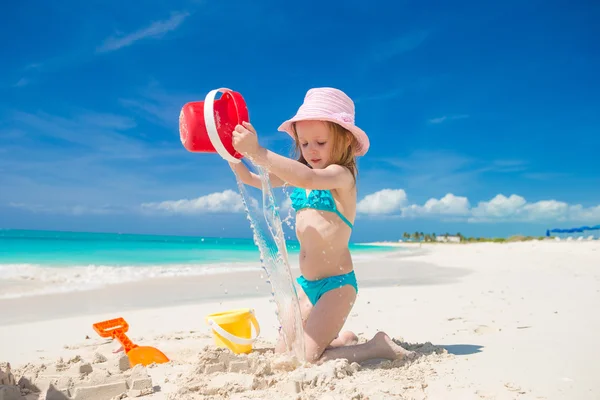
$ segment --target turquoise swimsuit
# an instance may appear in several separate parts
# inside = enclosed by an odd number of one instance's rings
[[[351,229],[353,228],[352,224],[337,208],[330,190],[311,190],[309,195],[307,196],[305,189],[299,188],[295,188],[290,197],[292,203],[292,207],[297,211],[303,208],[309,208],[336,213]]]
[[[356,277],[354,271],[342,275],[332,276],[326,278],[315,280],[306,280],[303,276],[299,276],[296,280],[303,290],[313,305],[315,305],[320,298],[327,292],[334,289],[340,288],[346,285],[352,285],[358,294],[358,287]]]
[[[352,229],[353,225],[336,207],[331,191],[327,190],[311,190],[307,197],[305,189],[299,188],[295,188],[290,197],[292,203],[292,207],[297,211],[304,208],[309,208],[336,213],[342,220],[345,223]],[[358,292],[357,281],[353,270],[349,273],[325,278],[317,280],[308,280],[301,276],[297,278],[297,281],[313,305],[315,305],[322,295],[331,290],[339,288],[349,284]]]

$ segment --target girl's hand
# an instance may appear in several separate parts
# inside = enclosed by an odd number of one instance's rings
[[[233,146],[236,151],[247,156],[251,157],[256,154],[257,154],[260,149],[260,145],[259,145],[256,132],[252,125],[248,122],[242,122],[242,126],[238,124],[235,128],[233,132]]]

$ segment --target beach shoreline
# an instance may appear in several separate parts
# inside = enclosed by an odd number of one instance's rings
[[[230,254],[241,251],[231,244],[217,250],[199,248],[194,250],[194,254],[186,254],[184,249],[163,248],[147,255],[144,264],[131,264],[128,260],[118,261],[117,257],[121,255],[125,257],[139,252],[143,253],[148,250],[132,248],[126,251],[120,249],[115,253],[102,246],[109,245],[106,242],[94,245],[101,246],[100,251],[89,249],[76,251],[75,258],[81,258],[81,253],[90,253],[85,263],[80,260],[76,263],[69,259],[69,252],[61,249],[64,243],[52,243],[49,249],[61,254],[60,261],[43,262],[37,255],[37,263],[16,262],[10,259],[11,247],[0,259],[0,301],[15,298],[100,289],[116,285],[154,282],[158,279],[181,278],[197,279],[213,275],[236,274],[248,271],[253,272],[262,270],[259,250],[254,246],[251,251],[246,248],[241,249],[243,256],[239,261],[230,261],[235,257]],[[353,260],[358,264],[401,253],[410,253],[410,248],[394,249],[384,246],[361,246],[353,249]],[[152,256],[163,257],[170,254],[181,254],[179,262],[170,262],[163,260],[155,260]],[[298,269],[298,254],[292,251],[288,256],[291,270]],[[229,261],[223,261],[217,258],[220,254],[229,257]],[[200,260],[201,254],[211,254],[208,259]],[[111,263],[102,263],[107,254]],[[18,256],[22,258],[24,254],[22,250]]]
[[[130,311],[172,305],[218,302],[241,298],[272,298],[270,285],[267,274],[258,263],[243,264],[254,268],[250,270],[241,270],[229,269],[223,272],[201,275],[166,277],[159,277],[108,285],[93,289],[74,290],[64,293],[55,293],[0,299],[0,309],[5,310],[0,321],[1,326],[59,318],[74,317],[88,313],[102,313]],[[378,287],[427,284],[453,279],[469,272],[461,269],[451,270],[443,270],[431,264],[410,261],[410,257],[420,253],[409,251],[394,252],[390,251],[358,259],[355,263],[355,270],[361,287]],[[297,260],[291,260],[291,271],[293,280],[299,276],[299,272]]]
[[[92,300],[113,305],[102,310],[84,301],[74,291],[58,302],[49,295],[17,299],[0,303],[10,322],[0,324],[0,362],[9,361],[16,376],[36,373],[41,376],[61,358],[72,368],[89,361],[95,372],[69,381],[65,390],[72,395],[77,389],[117,362],[120,355],[113,352],[119,345],[98,337],[91,325],[100,320],[123,316],[130,325],[129,335],[135,343],[158,347],[171,358],[171,362],[146,368],[155,388],[140,398],[157,399],[203,399],[214,398],[257,399],[299,398],[303,399],[390,398],[469,399],[591,399],[600,392],[598,359],[600,352],[592,343],[600,330],[600,316],[594,312],[600,305],[600,241],[578,242],[534,241],[518,243],[481,243],[456,246],[432,244],[421,244],[422,251],[396,254],[381,253],[373,260],[357,264],[359,295],[344,328],[355,331],[364,342],[381,329],[396,339],[410,343],[420,356],[415,362],[367,364],[356,368],[336,361],[319,367],[296,367],[289,371],[280,370],[275,356],[269,354],[279,326],[267,283],[255,272],[228,275],[229,294],[219,294],[218,278],[209,280],[182,278],[156,281],[155,287],[144,283],[128,284],[113,292],[86,292]],[[263,376],[249,367],[239,372],[208,372],[209,358],[217,354],[205,318],[208,314],[235,308],[254,308],[260,324],[261,334],[250,359],[268,363],[271,373]],[[243,356],[235,356],[227,365],[250,365]],[[123,379],[132,372],[114,370],[111,379]],[[256,297],[248,292],[257,281],[262,285]],[[196,292],[205,292],[206,297],[192,295],[185,304],[181,299]],[[139,303],[119,311],[118,307],[137,299]],[[107,362],[93,363],[95,354],[101,354]],[[565,343],[568,347],[569,362],[565,360]]]

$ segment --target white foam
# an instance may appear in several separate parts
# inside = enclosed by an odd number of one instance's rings
[[[0,299],[6,299],[56,293],[64,293],[97,289],[105,286],[158,278],[189,276],[198,276],[245,271],[257,271],[262,269],[259,264],[249,266],[248,263],[221,263],[217,264],[204,264],[200,265],[184,264],[155,265],[143,266],[113,266],[93,265],[62,267],[52,267],[33,264],[0,264]]]

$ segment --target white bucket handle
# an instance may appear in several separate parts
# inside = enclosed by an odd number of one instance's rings
[[[236,344],[243,345],[250,345],[254,343],[257,339],[260,334],[260,328],[257,320],[254,314],[254,310],[252,309],[248,311],[254,316],[251,320],[256,332],[255,338],[242,338],[234,335],[230,333],[225,330],[217,323],[213,319],[208,318],[207,322],[209,326],[213,329],[220,335],[230,341]]]
[[[218,134],[214,112],[214,103],[216,95],[219,92],[224,93],[230,91],[230,89],[224,88],[220,88],[211,91],[206,95],[204,103],[204,118],[207,131],[210,140],[213,146],[219,155],[226,160],[233,163],[239,163],[240,160],[232,156],[225,148]]]

